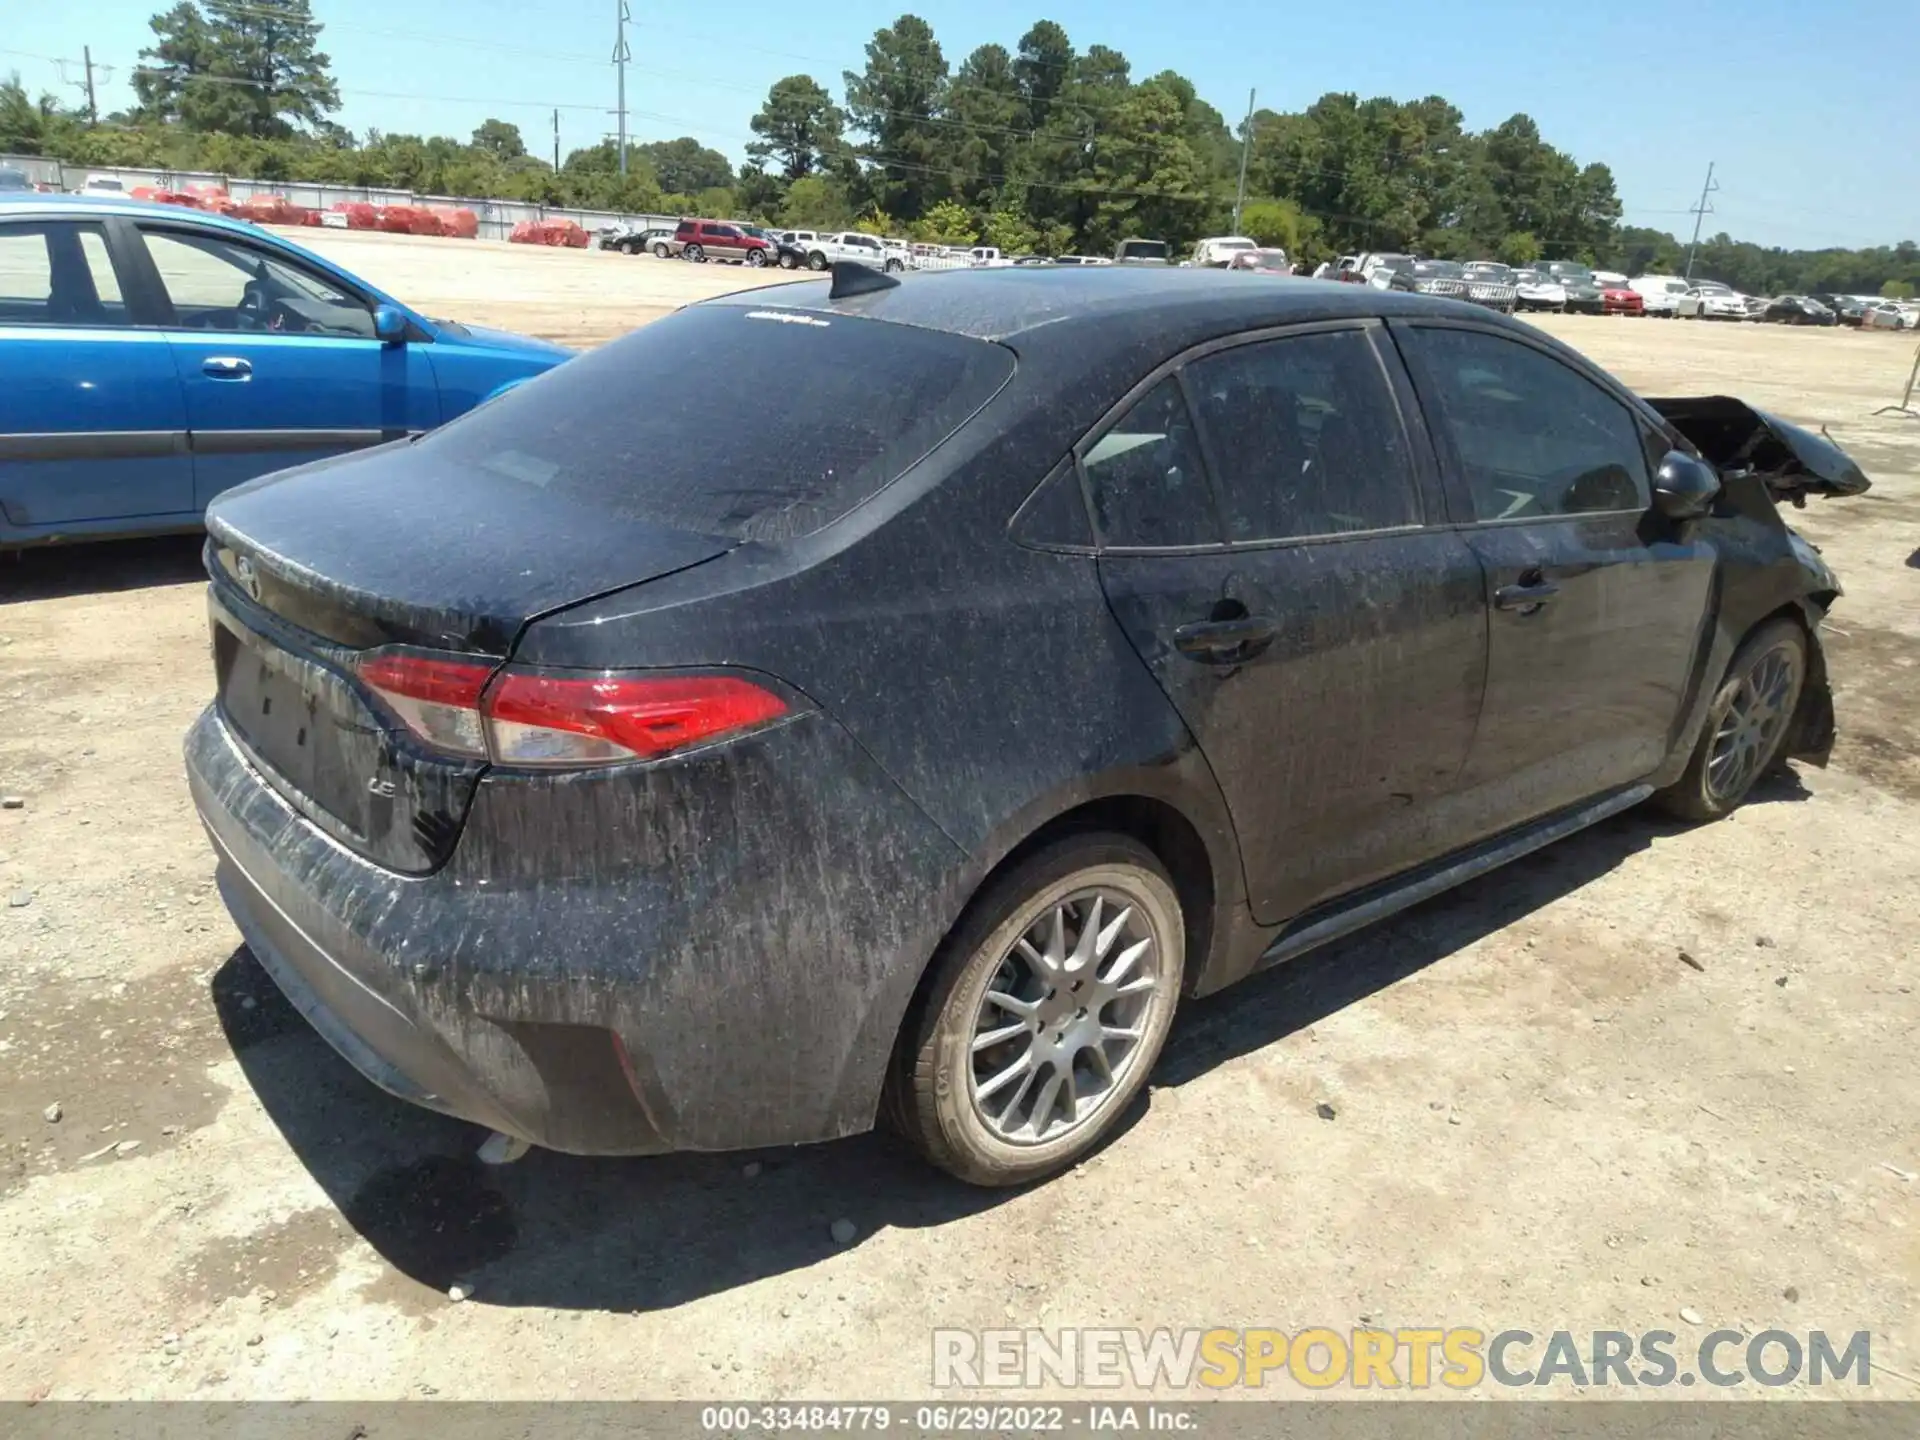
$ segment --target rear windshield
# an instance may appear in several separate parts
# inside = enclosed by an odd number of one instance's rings
[[[682,309],[501,396],[418,441],[453,463],[474,467],[624,516],[680,530],[738,540],[777,541],[813,533],[869,499],[938,444],[998,391],[1015,369],[1013,352],[995,343],[917,327],[789,309],[755,311],[733,304]]]
[[[1120,251],[1123,257],[1137,259],[1166,259],[1169,254],[1169,247],[1164,241],[1132,240],[1121,243]]]

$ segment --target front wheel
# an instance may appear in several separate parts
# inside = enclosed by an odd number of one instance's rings
[[[653,253],[656,258],[663,259],[669,258],[670,254],[670,247],[664,242],[656,242],[653,248]]]
[[[1091,833],[1066,837],[1037,851],[983,890],[934,960],[926,1002],[901,1040],[889,1086],[889,1114],[906,1136],[930,1161],[971,1184],[999,1186],[1022,1184],[1057,1172],[1089,1154],[1143,1089],[1172,1021],[1184,974],[1184,927],[1179,899],[1164,867],[1142,843],[1121,834]]]
[[[1671,813],[1690,821],[1719,820],[1742,803],[1754,784],[1779,763],[1800,699],[1806,674],[1808,648],[1805,633],[1791,619],[1769,621],[1747,638],[1736,652],[1710,706],[1695,752],[1678,782],[1657,794],[1657,802]]]
[[[780,267],[789,270],[796,269],[798,262],[796,256],[791,252],[783,252],[780,257],[779,262]]]

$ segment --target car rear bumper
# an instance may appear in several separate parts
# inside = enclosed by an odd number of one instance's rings
[[[189,787],[217,856],[219,889],[251,951],[316,1030],[367,1078],[399,1098],[555,1149],[588,1155],[714,1150],[829,1139],[871,1127],[895,1034],[926,959],[958,908],[960,853],[829,718],[815,713],[675,762],[582,776],[500,775],[481,782],[454,858],[431,876],[406,876],[361,859],[306,820],[260,775],[215,708],[208,708],[185,742]]]

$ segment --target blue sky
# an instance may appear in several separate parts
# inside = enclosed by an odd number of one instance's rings
[[[1102,42],[1126,53],[1138,78],[1173,67],[1236,124],[1252,86],[1264,107],[1296,110],[1329,89],[1409,99],[1437,92],[1456,103],[1476,130],[1524,110],[1559,148],[1612,166],[1629,222],[1687,234],[1708,160],[1721,187],[1704,231],[1790,247],[1879,244],[1920,237],[1920,165],[1915,164],[1920,64],[1914,57],[1915,0],[1836,0],[1819,7],[1765,0],[1543,4],[1479,0],[1455,8],[1395,0],[1326,5],[1168,5],[1165,0],[944,0],[919,6],[954,66],[978,43],[1013,44],[1037,17],[1058,20],[1080,48]],[[557,105],[563,151],[612,133],[614,0],[314,0],[343,100],[343,125],[464,136],[489,114],[518,123],[532,148],[547,154]],[[690,134],[740,160],[749,121],[772,80],[802,70],[840,94],[840,71],[862,65],[864,41],[899,14],[899,2],[742,0],[723,8],[631,0],[630,131],[640,141]],[[103,113],[131,101],[127,80],[161,0],[101,0],[61,5],[12,0],[0,37],[0,72],[17,69],[30,88],[74,91],[80,67],[53,63],[91,46],[96,66],[112,67],[100,93]]]

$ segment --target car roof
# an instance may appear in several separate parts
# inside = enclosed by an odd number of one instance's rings
[[[1242,331],[1324,319],[1430,315],[1440,311],[1485,318],[1490,312],[1461,303],[1328,281],[1276,276],[1270,283],[1218,270],[1108,266],[1010,266],[905,275],[893,286],[832,301],[827,281],[807,281],[741,291],[701,303],[867,317],[996,341],[1047,331],[1050,339],[1072,334],[1076,342],[1097,341],[1100,331],[1131,332],[1143,316],[1151,316],[1171,339]]]
[[[200,225],[206,228],[244,235],[258,235],[259,227],[248,222],[185,206],[164,204],[120,195],[81,195],[26,192],[15,194],[11,192],[0,198],[7,217],[16,219],[29,214],[39,218],[97,218],[104,215],[118,215],[133,218],[157,218]]]

